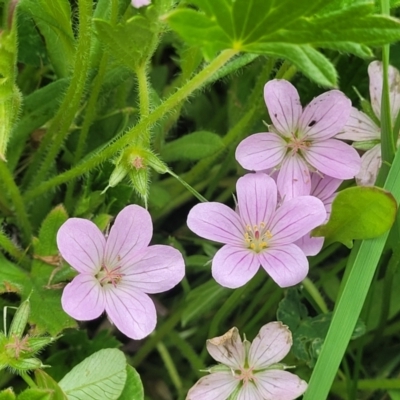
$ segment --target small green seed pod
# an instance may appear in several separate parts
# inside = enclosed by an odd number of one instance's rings
[[[10,336],[8,337],[14,336],[21,339],[28,321],[28,319],[30,312],[30,304],[29,299],[27,299],[20,305],[16,312],[11,324],[8,336]]]

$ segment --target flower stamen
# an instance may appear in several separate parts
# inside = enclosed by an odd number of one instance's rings
[[[269,230],[265,229],[265,223],[261,222],[259,225],[255,225],[252,227],[249,225],[246,226],[246,231],[244,234],[244,238],[246,247],[258,253],[267,248],[269,241],[273,236]]]

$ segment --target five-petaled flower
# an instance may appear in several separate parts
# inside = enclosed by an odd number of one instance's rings
[[[261,265],[278,285],[282,287],[292,286],[302,281],[308,273],[308,261],[303,251],[293,243],[326,220],[326,212],[323,203],[314,196],[302,196],[285,201],[281,206],[277,208],[277,189],[275,181],[264,173],[250,173],[239,179],[237,183],[237,192],[238,204],[236,212],[223,204],[212,202],[198,204],[193,207],[188,216],[187,224],[192,231],[204,238],[226,244],[215,255],[212,262],[212,274],[215,280],[224,287],[237,288],[247,283],[256,273]]]
[[[333,137],[341,131],[348,119],[351,111],[351,102],[343,93],[337,90],[331,90],[317,97],[303,110],[298,93],[294,86],[286,80],[270,80],[265,86],[264,91],[265,101],[273,124],[268,132],[254,134],[243,140],[236,149],[236,159],[247,170],[261,171],[276,168],[280,169],[277,181],[278,188],[281,196],[290,198],[309,194],[311,186],[310,171],[318,171],[328,176],[340,179],[351,179],[359,172],[361,162],[357,151],[349,145]]]
[[[381,163],[381,129],[378,125],[381,113],[381,103],[383,80],[383,70],[382,63],[378,61],[373,61],[368,68],[370,83],[369,89],[372,109],[376,117],[376,122],[367,115],[353,107],[349,120],[340,134],[335,136],[340,139],[349,140],[362,143],[356,143],[354,147],[359,147],[363,149],[368,149],[361,158],[361,170],[356,176],[356,180],[359,185],[368,186],[374,185]],[[400,110],[400,72],[395,68],[389,65],[389,72],[388,76],[389,86],[390,107],[392,127],[394,127],[398,115]]]
[[[292,343],[291,333],[287,327],[279,322],[272,322],[263,326],[251,344],[247,339],[242,342],[237,328],[233,328],[224,335],[207,341],[207,349],[210,355],[221,364],[209,369],[210,375],[202,377],[188,393],[187,400],[225,400],[229,398],[234,398],[240,400],[292,400],[304,393],[307,388],[307,383],[295,375],[284,370],[285,366],[279,362],[289,353]]]
[[[79,218],[70,218],[60,228],[57,235],[57,245],[62,256],[79,274],[65,288],[62,295],[62,306],[66,313],[78,320],[90,320],[98,317],[105,311],[112,322],[127,336],[134,339],[140,339],[150,334],[156,326],[156,312],[154,304],[147,294],[163,292],[175,286],[184,277],[184,261],[179,251],[169,246],[163,245],[148,246],[152,236],[152,224],[150,215],[146,209],[136,205],[129,205],[118,214],[107,239],[92,221]]]

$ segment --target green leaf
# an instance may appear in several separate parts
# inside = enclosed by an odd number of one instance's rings
[[[97,35],[100,41],[117,61],[134,72],[137,66],[143,63],[148,55],[154,36],[154,29],[147,19],[141,16],[135,16],[123,24],[119,24],[114,26],[107,21],[100,19],[94,19]]]
[[[224,148],[223,142],[220,136],[214,133],[203,131],[198,131],[187,135],[168,143],[163,148],[161,154],[164,161],[169,162],[185,159],[196,161],[212,155]]]
[[[58,384],[70,399],[89,400],[98,399],[100,393],[103,399],[112,400],[116,400],[121,394],[124,388],[127,378],[126,360],[124,355],[120,350],[114,349],[103,349],[89,357],[72,369]]]
[[[0,400],[15,400],[16,398],[15,394],[14,393],[12,388],[11,387],[1,391],[0,394]]]
[[[71,10],[69,0],[21,0],[19,7],[22,11],[27,13],[32,16],[45,39],[49,56],[56,72],[59,77],[67,77],[70,73],[72,64],[75,54],[75,41],[71,23]]]
[[[56,241],[57,233],[61,226],[68,218],[67,212],[63,206],[59,205],[52,210],[50,212],[45,219],[42,224],[39,233],[39,239],[35,246],[35,254],[42,256],[46,256],[58,255],[58,249]]]
[[[24,270],[5,258],[1,253],[0,256],[0,294],[5,293],[15,293],[28,292],[31,286],[30,279],[28,275]]]
[[[18,395],[17,400],[54,400],[53,393],[51,390],[35,388],[29,388]]]
[[[397,205],[395,200],[391,193],[377,187],[352,187],[339,192],[332,204],[332,211],[328,223],[317,228],[312,231],[312,236],[325,236],[327,245],[333,242],[341,242],[349,248],[353,246],[353,240],[360,239],[369,239],[380,236],[388,230],[392,225],[395,219],[397,210]]]
[[[127,374],[127,378],[125,386],[118,400],[133,400],[131,399],[140,400],[144,400],[144,391],[140,376],[132,366],[128,365],[126,367]]]
[[[229,295],[229,290],[217,284],[214,280],[210,280],[204,284],[200,285],[190,292],[187,297],[185,302],[186,306],[182,316],[182,325],[185,326],[193,319],[202,315],[208,312],[223,298]]]
[[[53,395],[52,400],[68,400],[67,396],[66,395],[62,390],[58,384],[52,377],[42,370],[38,369],[34,371],[35,379],[37,386],[42,389],[46,389],[51,390],[53,391]]]

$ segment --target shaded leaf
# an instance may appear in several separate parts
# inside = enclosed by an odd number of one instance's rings
[[[131,399],[140,400],[144,400],[144,392],[143,385],[141,381],[140,376],[132,366],[128,365],[126,367],[127,374],[127,378],[125,386],[118,400],[133,400]]]

